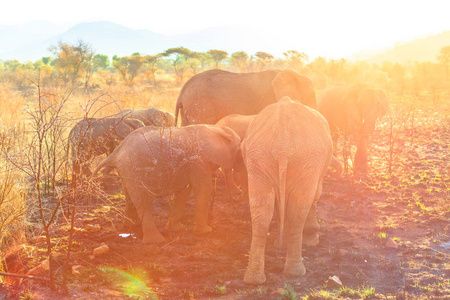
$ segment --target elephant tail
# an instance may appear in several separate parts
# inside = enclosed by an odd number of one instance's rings
[[[343,169],[340,163],[336,158],[333,154],[331,159],[330,166],[336,170],[332,173],[332,176],[336,177],[342,174]]]
[[[285,156],[279,159],[279,202],[278,209],[279,207],[280,229],[280,234],[278,242],[280,244],[276,245],[280,248],[284,247],[283,246],[284,236],[285,214],[286,206],[286,177],[288,160]]]
[[[174,126],[177,127],[178,121],[178,117],[180,110],[181,108],[182,110],[182,103],[179,97],[176,104],[175,115]]]

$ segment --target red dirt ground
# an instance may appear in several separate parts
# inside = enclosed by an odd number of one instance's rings
[[[319,246],[304,249],[304,263],[308,273],[303,277],[295,280],[283,278],[285,250],[278,250],[272,245],[277,234],[277,224],[273,220],[266,250],[266,283],[259,286],[246,286],[242,281],[247,264],[251,238],[251,224],[248,203],[240,202],[231,203],[219,181],[211,222],[213,232],[204,236],[192,235],[193,203],[191,198],[185,219],[186,231],[177,235],[161,230],[169,242],[160,246],[145,246],[137,239],[120,237],[118,233],[125,233],[121,216],[110,207],[115,206],[120,209],[124,208],[123,198],[117,197],[107,206],[99,201],[95,211],[78,218],[72,265],[82,265],[81,274],[70,277],[69,294],[54,293],[37,282],[28,282],[9,290],[11,298],[30,294],[43,299],[135,299],[139,298],[183,299],[288,299],[286,291],[293,290],[299,296],[309,295],[310,299],[358,298],[401,299],[450,299],[450,237],[449,233],[450,207],[450,171],[449,164],[450,132],[444,123],[427,122],[424,113],[423,122],[417,129],[402,129],[395,143],[393,172],[389,175],[387,166],[389,147],[386,126],[379,128],[372,138],[369,179],[360,181],[348,176],[326,179],[323,194],[318,204],[318,217],[321,225]],[[168,198],[154,202],[154,213],[158,227],[163,228],[168,217]],[[111,196],[121,193],[120,181],[114,177],[99,177],[100,182],[108,183],[107,191]],[[106,242],[111,252],[99,257],[91,258],[92,250]],[[346,290],[328,278],[337,275],[343,285],[352,289]],[[386,243],[390,238],[396,242],[398,248],[389,248]],[[101,230],[88,230],[87,224],[100,226]],[[60,230],[54,233],[66,237],[68,233]],[[33,246],[44,247],[42,241]]]

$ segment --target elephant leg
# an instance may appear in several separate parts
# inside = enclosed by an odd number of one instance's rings
[[[199,235],[208,233],[212,231],[212,228],[207,224],[209,208],[209,205],[212,193],[212,178],[211,174],[206,172],[200,167],[192,167],[190,174],[190,181],[192,188],[194,192],[195,202],[195,224],[193,230],[194,234],[199,234]]]
[[[151,208],[154,197],[147,190],[144,186],[133,186],[132,188],[128,188],[127,191],[130,197],[130,198],[136,209],[139,220],[142,224],[143,234],[143,243],[161,243],[165,242],[165,238],[161,234],[155,224]]]
[[[225,180],[227,188],[227,191],[231,202],[233,203],[233,195],[237,193],[241,194],[241,190],[238,187],[234,179],[233,172],[231,169],[224,169],[226,170],[222,170],[222,172],[224,175]]]
[[[125,208],[125,219],[126,221],[125,226],[131,226],[140,224],[140,220],[137,213],[136,209],[130,198],[125,188],[125,201],[126,199]]]
[[[355,156],[355,174],[363,174],[363,175],[367,174],[368,170],[368,154],[367,150],[368,144],[368,137],[364,137],[359,140],[357,147],[357,150]]]
[[[269,230],[270,223],[273,217],[275,201],[275,192],[273,188],[265,182],[261,182],[261,178],[253,178],[250,173],[248,184],[249,182],[249,198],[252,223],[252,239],[248,266],[244,276],[244,283],[249,284],[262,284],[267,280],[264,272],[265,258],[265,247]]]
[[[247,171],[245,165],[241,164],[243,165],[239,165],[236,169],[236,173],[239,179],[240,186],[241,190],[241,201],[248,201],[249,197],[248,192],[248,176]]]
[[[186,204],[192,190],[191,184],[176,192],[174,198],[171,210],[169,219],[165,227],[167,230],[176,232],[184,230],[184,226],[182,225],[181,220],[184,216],[185,212]]]
[[[302,240],[304,246],[311,247],[317,246],[319,242],[319,236],[318,232],[320,228],[320,226],[317,220],[316,211],[317,213],[317,203],[322,193],[323,179],[321,179],[318,185],[315,197],[314,196],[314,201],[311,207],[307,216],[303,231],[303,235]]]
[[[307,272],[302,262],[302,243],[304,226],[309,212],[314,201],[314,198],[316,194],[317,183],[308,181],[303,183],[290,193],[290,198],[287,202],[286,214],[287,218],[288,235],[286,261],[284,270],[284,274],[289,277],[297,277],[302,276]]]

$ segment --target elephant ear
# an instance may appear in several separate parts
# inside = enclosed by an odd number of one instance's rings
[[[123,119],[118,122],[115,126],[114,130],[117,136],[122,140],[129,134],[133,131],[138,128],[143,127],[143,123],[141,121],[133,119]]]
[[[290,70],[284,70],[279,72],[272,82],[272,85],[277,101],[281,100],[285,96],[289,96],[292,100],[296,100],[308,106],[313,108],[317,108],[316,97],[314,87],[312,81],[308,77],[301,75],[294,71]]]
[[[240,138],[233,130],[227,127],[223,127],[212,125],[202,125],[203,128],[199,130],[197,138],[200,146],[200,154],[205,162],[208,162],[214,165],[219,166],[223,169],[232,169],[240,143]]]

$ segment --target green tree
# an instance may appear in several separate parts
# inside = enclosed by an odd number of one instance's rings
[[[51,57],[42,57],[41,60],[45,65],[49,65],[47,64],[51,63],[52,59]]]
[[[209,50],[207,53],[209,56],[214,62],[214,67],[217,69],[222,61],[227,58],[228,54],[228,52],[222,50],[218,50],[212,49],[213,50]]]
[[[248,54],[246,52],[242,51],[232,53],[230,61],[232,63],[230,64],[238,68],[240,72],[246,72],[247,70],[247,62],[249,58]]]
[[[106,55],[100,54],[96,54],[94,57],[94,62],[97,67],[101,69],[107,69],[110,65],[109,57]]]
[[[168,57],[172,64],[172,66],[176,76],[176,80],[178,84],[182,84],[184,76],[186,68],[187,68],[186,62],[188,59],[191,52],[189,49],[182,47],[176,47],[178,48],[173,48],[167,49],[164,53],[163,51],[163,56]]]

